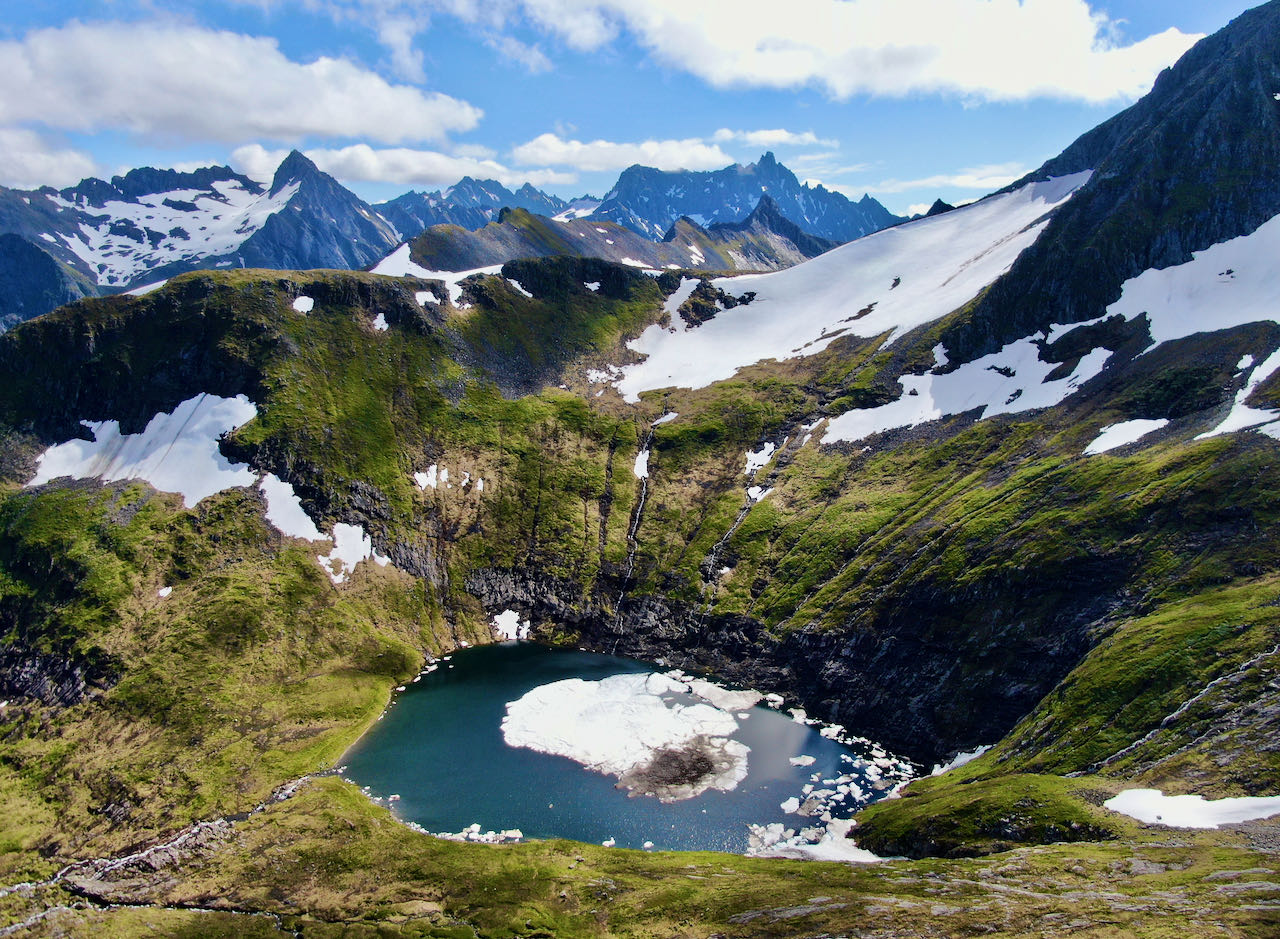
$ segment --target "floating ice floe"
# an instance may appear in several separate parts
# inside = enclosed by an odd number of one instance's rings
[[[512,843],[521,841],[524,837],[521,830],[515,829],[482,831],[479,823],[474,823],[460,832],[455,833],[445,832],[427,832],[418,825],[409,822],[409,827],[441,839],[454,841],[491,844]]]
[[[661,674],[623,674],[596,681],[569,679],[539,686],[508,705],[501,727],[507,745],[568,757],[594,771],[618,777],[622,786],[669,801],[690,798],[710,789],[733,790],[746,775],[749,748],[729,737],[739,728],[735,717],[710,705],[691,702],[683,682]],[[693,780],[672,771],[694,756],[712,768]]]
[[[1145,419],[1136,419],[1106,426],[1102,428],[1097,437],[1082,451],[1086,455],[1096,455],[1135,442],[1148,434],[1160,429],[1170,422],[1166,419],[1149,420]]]
[[[1280,797],[1242,797],[1207,800],[1198,795],[1166,796],[1158,789],[1129,789],[1103,803],[1106,808],[1150,824],[1159,824],[1171,827],[1215,829],[1223,825],[1268,818],[1280,814]]]
[[[750,856],[787,858],[854,863],[872,863],[884,860],[871,852],[857,847],[848,835],[854,824],[851,820],[834,819],[827,823],[797,830],[788,828],[781,823],[749,826],[749,846],[746,853]]]

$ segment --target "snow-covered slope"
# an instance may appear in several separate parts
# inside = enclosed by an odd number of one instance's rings
[[[635,402],[641,392],[672,386],[698,388],[726,378],[755,361],[815,354],[840,335],[873,336],[887,333],[887,340],[956,310],[1007,269],[1043,228],[1043,217],[1087,181],[1089,173],[1080,173],[997,195],[962,209],[877,232],[782,272],[717,280],[716,286],[733,295],[755,292],[754,301],[722,312],[701,326],[683,329],[651,326],[630,347],[646,356],[644,362],[624,368],[618,387],[627,399]]]
[[[1259,322],[1280,322],[1280,277],[1273,260],[1280,252],[1280,219],[1278,215],[1251,233],[1196,252],[1190,262],[1163,269],[1151,269],[1123,283],[1121,297],[1106,309],[1106,317],[1120,315],[1129,320],[1143,319],[1152,341],[1146,352],[1168,342]],[[896,401],[878,408],[850,411],[830,421],[824,441],[859,440],[875,432],[912,425],[982,407],[981,418],[1057,404],[1104,368],[1112,353],[1100,347],[1083,356],[1069,377],[1046,381],[1057,365],[1040,360],[1039,348],[1096,321],[1066,326],[1054,326],[1041,336],[1021,339],[945,374],[912,375],[901,378],[905,393]],[[1244,357],[1237,371],[1250,371],[1228,414],[1217,427],[1201,436],[1254,428],[1273,435],[1280,434],[1280,412],[1246,405],[1253,392],[1280,368],[1280,354],[1267,345]],[[1097,453],[1135,441],[1141,435],[1164,426],[1157,421],[1132,421],[1112,428],[1114,439],[1101,437],[1084,452]]]
[[[94,206],[83,193],[45,193],[42,197],[80,218],[73,230],[40,235],[46,242],[63,246],[83,262],[101,287],[126,287],[155,269],[232,253],[263,226],[269,216],[282,210],[297,192],[300,184],[296,182],[271,195],[250,180],[235,177],[213,181],[207,189],[182,189],[142,194],[132,199],[115,198]]]

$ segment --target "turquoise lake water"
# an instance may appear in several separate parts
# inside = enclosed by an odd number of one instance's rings
[[[662,671],[658,666],[614,656],[553,649],[525,641],[458,651],[436,671],[398,693],[386,714],[344,757],[344,776],[383,800],[398,795],[389,807],[401,818],[433,832],[458,832],[477,822],[483,831],[518,829],[528,838],[567,838],[599,844],[612,838],[619,847],[641,848],[648,840],[657,849],[745,851],[748,844],[748,825],[781,822],[794,829],[815,823],[782,811],[782,802],[801,795],[801,787],[848,774],[868,788],[852,760],[861,754],[766,706],[750,708],[733,737],[750,748],[747,777],[732,791],[711,790],[691,799],[668,803],[615,788],[617,778],[597,773],[570,759],[506,745],[500,728],[508,704],[538,686],[569,678],[597,680],[615,675]],[[812,766],[794,767],[789,757],[814,756]]]

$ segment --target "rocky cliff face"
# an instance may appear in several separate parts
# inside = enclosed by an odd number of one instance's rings
[[[1026,179],[1040,179],[1093,169],[1093,177],[1051,221],[1046,231],[989,290],[968,317],[943,334],[953,364],[978,357],[1054,323],[1072,323],[1099,317],[1120,295],[1121,283],[1150,268],[1164,268],[1189,261],[1195,251],[1253,231],[1280,211],[1280,100],[1280,7],[1273,1],[1239,16],[1231,26],[1195,45],[1176,65],[1161,74],[1147,97],[1082,137]]]

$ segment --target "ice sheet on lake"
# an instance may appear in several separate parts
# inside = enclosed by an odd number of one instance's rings
[[[1243,797],[1206,800],[1200,795],[1165,796],[1160,789],[1129,789],[1103,803],[1106,808],[1147,823],[1184,828],[1217,828],[1222,825],[1267,818],[1280,814],[1280,797]]]
[[[666,754],[688,747],[705,747],[717,765],[716,771],[674,791],[666,789],[655,793],[665,800],[693,797],[709,789],[733,790],[746,775],[748,747],[730,738],[739,726],[734,716],[708,704],[693,703],[682,682],[662,674],[623,674],[596,681],[568,679],[536,687],[516,701],[508,703],[501,730],[508,745],[566,757],[598,772],[632,783]]]
[[[130,479],[144,480],[160,491],[180,493],[188,509],[207,497],[231,487],[255,485],[258,476],[246,465],[232,465],[217,448],[220,436],[249,422],[258,413],[255,405],[242,395],[230,398],[202,394],[180,403],[173,412],[156,414],[140,434],[121,435],[118,421],[82,422],[94,434],[94,441],[75,439],[49,448],[38,459],[36,475],[26,484],[33,487],[63,476],[110,481]]]

